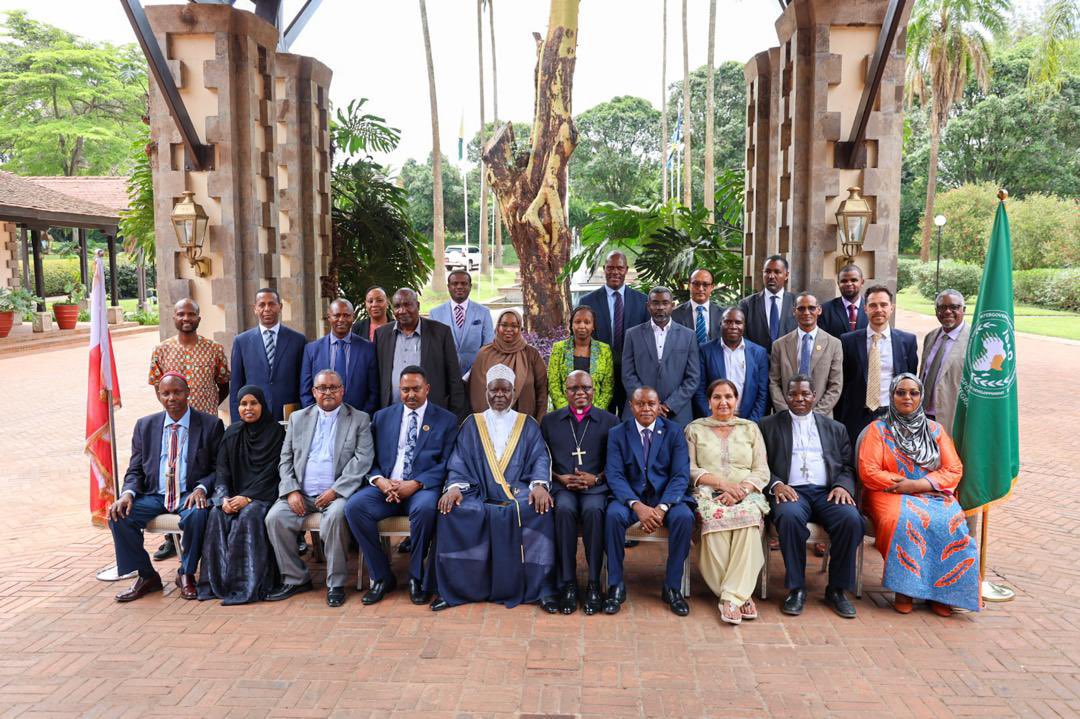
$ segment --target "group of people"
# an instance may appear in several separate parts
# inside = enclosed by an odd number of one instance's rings
[[[349,544],[359,545],[372,579],[363,604],[380,602],[397,585],[377,527],[387,517],[408,516],[409,596],[436,611],[468,602],[536,603],[548,613],[616,614],[627,600],[624,570],[627,530],[635,524],[645,535],[667,530],[667,563],[659,596],[677,616],[689,614],[682,576],[693,544],[704,579],[719,600],[720,619],[733,625],[758,616],[752,594],[768,550],[763,531],[771,521],[786,567],[784,613],[797,616],[805,609],[808,522],[820,524],[829,535],[830,568],[824,601],[843,618],[857,614],[846,593],[855,588],[857,551],[869,528],[885,561],[884,585],[895,593],[896,611],[908,613],[919,598],[940,615],[979,608],[977,550],[954,494],[963,469],[949,436],[967,341],[963,296],[948,289],[935,298],[940,328],[926,336],[920,369],[915,336],[892,327],[893,293],[882,284],[865,288],[861,269],[851,264],[837,274],[840,296],[822,304],[812,293],[787,291],[788,265],[781,255],[766,259],[762,290],[723,310],[712,302],[713,276],[702,268],[690,275],[690,300],[676,307],[671,290],[659,286],[644,294],[626,286],[627,259],[614,251],[604,261],[605,286],[585,295],[569,317],[569,338],[554,344],[547,362],[525,339],[520,315],[511,309],[496,315],[472,299],[470,274],[457,270],[448,277],[450,299],[422,319],[416,291],[369,289],[361,322],[348,299],[335,299],[327,310],[328,335],[310,342],[281,323],[281,297],[272,288],[258,291],[253,308],[259,325],[234,338],[230,364],[221,345],[198,335],[199,307],[189,298],[175,304],[176,335],[156,348],[149,373],[164,411],[139,420],[121,495],[109,511],[119,571],[139,576],[116,600],[131,601],[163,587],[143,546],[142,529],[157,514],[177,512],[182,533],[177,584],[184,599],[221,599],[225,604],[281,600],[312,588],[303,530],[305,517],[319,512],[329,606],[345,603]],[[578,582],[578,535],[588,564],[583,592]],[[215,414],[227,395],[232,422],[227,430]],[[165,544],[154,557],[161,560],[177,550]]]

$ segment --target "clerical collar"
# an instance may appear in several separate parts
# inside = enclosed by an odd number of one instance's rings
[[[589,415],[592,405],[590,405],[584,409],[579,411],[575,408],[571,406],[569,408],[572,416],[579,423],[583,421]]]

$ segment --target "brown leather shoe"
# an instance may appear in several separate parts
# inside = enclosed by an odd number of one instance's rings
[[[116,602],[130,602],[140,598],[152,592],[162,591],[163,587],[160,575],[156,571],[153,575],[146,577],[138,576],[135,581],[128,590],[115,595]]]
[[[196,584],[194,575],[188,574],[183,574],[177,573],[176,584],[180,591],[180,596],[186,600],[193,600],[197,599],[197,595]]]
[[[953,610],[951,606],[933,601],[929,601],[928,603],[931,610],[939,616],[946,618],[952,616]]]
[[[897,593],[894,600],[894,609],[901,614],[910,614],[913,609],[913,599],[909,596]]]

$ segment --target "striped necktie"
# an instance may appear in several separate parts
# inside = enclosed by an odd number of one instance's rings
[[[708,336],[705,324],[704,306],[697,306],[696,311],[695,330],[698,343],[703,344],[708,341]]]
[[[275,344],[274,334],[271,330],[267,329],[264,332],[264,345],[268,363],[270,370],[272,371],[274,362]]]
[[[170,431],[166,475],[166,492],[164,505],[167,512],[176,512],[179,507],[180,491],[177,465],[179,454],[179,436],[181,427],[180,423],[172,423],[169,427]]]
[[[879,333],[873,333],[871,345],[868,355],[868,364],[866,394],[866,407],[872,411],[876,411],[880,406],[881,358],[880,341],[883,336]]]
[[[456,326],[460,329],[464,327],[465,321],[465,316],[464,311],[461,305],[456,305],[454,309],[455,322]]]

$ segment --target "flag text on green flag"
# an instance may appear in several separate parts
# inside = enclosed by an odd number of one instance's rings
[[[1011,247],[1008,221],[1003,192],[996,214],[974,314],[971,320],[970,338],[964,365],[956,414],[952,431],[957,450],[963,462],[963,478],[958,488],[958,498],[965,511],[972,513],[1008,496],[1019,473],[1019,442]]]

